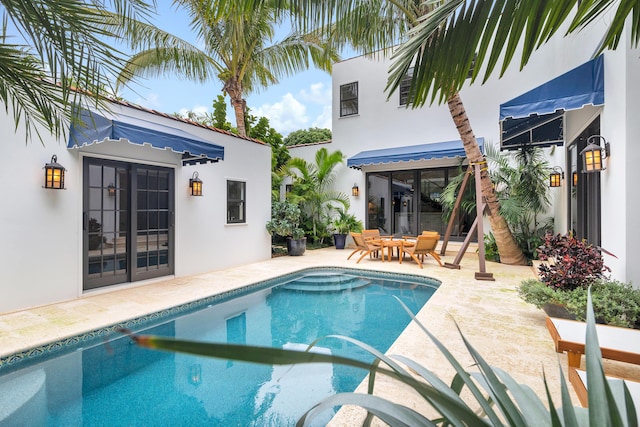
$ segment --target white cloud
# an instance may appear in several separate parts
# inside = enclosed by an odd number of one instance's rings
[[[312,125],[314,127],[332,129],[332,108],[331,104],[327,105],[324,105],[322,112],[313,122]]]
[[[309,119],[306,113],[307,107],[296,99],[291,93],[287,93],[282,97],[280,101],[273,104],[264,104],[256,109],[254,115],[267,117],[271,126],[285,136],[292,131],[309,127],[308,126]]]
[[[200,105],[195,105],[194,107],[190,108],[181,108],[178,112],[179,114],[183,116],[187,116],[187,114],[190,110],[198,115],[202,115],[209,112],[209,107]]]
[[[160,98],[160,96],[156,93],[151,92],[144,97],[137,97],[134,103],[146,108],[158,110],[162,105]]]
[[[332,97],[331,86],[327,87],[324,82],[318,82],[310,85],[309,89],[304,89],[300,90],[299,95],[302,100],[312,102],[317,104],[326,105],[330,105]]]

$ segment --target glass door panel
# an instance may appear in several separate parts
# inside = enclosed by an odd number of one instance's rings
[[[420,172],[420,200],[419,213],[420,211],[418,233],[426,230],[437,231],[443,236],[446,230],[446,224],[443,222],[442,215],[443,210],[440,201],[440,196],[446,186],[447,171],[443,169],[429,169]]]
[[[392,172],[392,195],[393,199],[392,203],[393,219],[393,234],[404,235],[413,235],[417,234],[414,211],[414,195],[415,171]]]
[[[367,218],[366,229],[379,229],[382,234],[388,235],[391,231],[389,217],[389,202],[390,198],[389,189],[389,174],[383,173],[371,173],[367,174],[367,195],[368,199],[367,212]]]

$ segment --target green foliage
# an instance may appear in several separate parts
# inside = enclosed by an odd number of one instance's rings
[[[272,203],[272,211],[271,220],[266,225],[268,232],[273,235],[277,235],[283,237],[290,237],[297,239],[304,237],[304,230],[300,228],[301,214],[300,208],[296,204],[285,201],[276,201]]]
[[[578,239],[571,233],[564,235],[547,233],[543,245],[538,248],[539,260],[550,262],[539,266],[539,273],[542,281],[552,287],[566,290],[570,290],[581,287],[585,288],[592,284],[595,280],[604,277],[604,271],[610,271],[609,267],[605,266],[600,248],[590,244],[584,239]]]
[[[290,176],[293,180],[291,190],[287,195],[287,199],[301,206],[305,231],[315,240],[321,240],[329,235],[326,229],[329,222],[331,210],[337,206],[348,208],[349,200],[345,193],[333,190],[333,184],[335,180],[335,168],[344,162],[344,155],[339,151],[329,153],[327,149],[323,147],[316,152],[314,164],[300,158],[293,158],[282,168],[281,173]]]
[[[329,141],[332,139],[332,134],[330,129],[313,127],[305,130],[303,129],[291,132],[284,140],[284,144],[287,146],[301,145]]]
[[[355,215],[348,213],[346,209],[341,207],[337,208],[334,208],[332,212],[333,219],[330,223],[328,228],[333,232],[339,234],[347,234],[351,232],[361,232],[363,228],[363,224]]]
[[[355,405],[364,408],[369,413],[364,425],[369,425],[374,416],[390,426],[431,426],[435,425],[476,426],[605,426],[636,426],[638,422],[636,410],[627,388],[622,382],[608,382],[604,374],[590,295],[587,304],[586,369],[589,380],[589,407],[585,408],[572,406],[567,383],[560,367],[561,389],[561,404],[557,405],[548,392],[545,400],[537,397],[527,385],[519,383],[505,371],[489,365],[461,333],[462,338],[467,350],[474,360],[474,369],[470,371],[450,353],[447,347],[425,328],[399,299],[415,323],[436,346],[453,368],[455,375],[450,385],[441,380],[432,370],[404,356],[387,356],[364,343],[347,337],[332,335],[318,339],[309,345],[306,352],[276,348],[213,343],[201,343],[161,337],[132,335],[134,342],[144,347],[226,359],[273,365],[286,365],[304,363],[331,363],[363,369],[369,372],[367,393],[342,393],[331,396],[317,403],[302,416],[297,425],[306,426],[327,409],[344,405]],[[436,414],[432,419],[405,405],[373,395],[375,382],[379,375],[388,376],[415,391]],[[308,351],[325,339],[339,339],[359,347],[374,356],[375,360],[370,364],[354,359]],[[546,390],[548,385],[544,378]]]
[[[213,108],[213,112],[211,116],[211,126],[223,130],[231,131],[231,123],[227,121],[227,106],[224,95],[218,95],[212,104]]]
[[[616,281],[597,280],[590,287],[593,301],[593,305],[596,321],[600,323],[631,328],[640,328],[640,289],[635,289],[629,284]],[[582,321],[586,320],[587,310],[588,290],[581,287],[570,290],[554,289],[539,280],[529,279],[521,283],[518,289],[518,293],[523,300],[534,305],[539,308],[543,308],[547,304],[555,304],[563,306],[578,320]]]
[[[542,244],[545,231],[553,228],[553,218],[542,218],[550,206],[548,179],[549,168],[541,148],[528,148],[506,153],[501,153],[491,145],[486,145],[486,152],[487,158],[491,167],[489,173],[494,184],[500,204],[500,211],[520,248],[528,259],[537,259],[537,248]],[[445,209],[445,221],[449,218],[464,177],[464,172],[452,179],[441,195],[441,201]],[[465,213],[471,213],[476,211],[475,190],[475,180],[473,174],[469,179],[461,204],[461,211]],[[490,238],[494,243],[496,238]]]
[[[500,258],[496,241],[495,242],[495,237],[492,232],[488,234],[485,234],[484,239],[485,259],[491,261],[499,262]]]

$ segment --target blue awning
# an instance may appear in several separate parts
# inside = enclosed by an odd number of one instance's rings
[[[97,113],[83,110],[80,115],[81,125],[72,124],[67,148],[78,148],[107,140],[116,140],[125,139],[134,144],[147,145],[159,149],[167,149],[183,155],[183,164],[196,163],[216,162],[224,159],[224,147],[216,145],[180,129],[120,113],[114,114],[112,119]]]
[[[500,120],[510,117],[515,118],[527,117],[532,114],[544,115],[559,110],[570,110],[579,109],[587,105],[604,105],[604,57],[601,55],[596,58],[553,79],[505,103],[500,105]]]
[[[399,162],[441,159],[449,159],[467,157],[461,140],[448,141],[410,146],[395,147],[386,149],[371,150],[360,152],[347,160],[347,165],[353,168],[360,169],[364,166],[370,165],[387,164]],[[477,138],[478,145],[483,151],[483,138]]]

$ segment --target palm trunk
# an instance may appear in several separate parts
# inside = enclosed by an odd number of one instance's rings
[[[481,173],[481,183],[482,193],[486,203],[490,211],[489,219],[496,242],[500,256],[500,261],[505,264],[514,265],[527,265],[527,260],[512,234],[505,220],[500,213],[500,204],[486,168],[482,168]],[[448,99],[448,104],[450,112],[463,144],[467,158],[471,163],[479,163],[485,160],[480,150],[460,96],[458,92]],[[483,240],[484,236],[478,236],[478,244],[483,244]]]
[[[246,133],[245,117],[246,103],[242,96],[242,87],[240,83],[237,79],[233,79],[226,82],[223,89],[229,96],[234,110],[236,121],[236,126],[238,131],[238,135],[243,136],[247,136]]]

